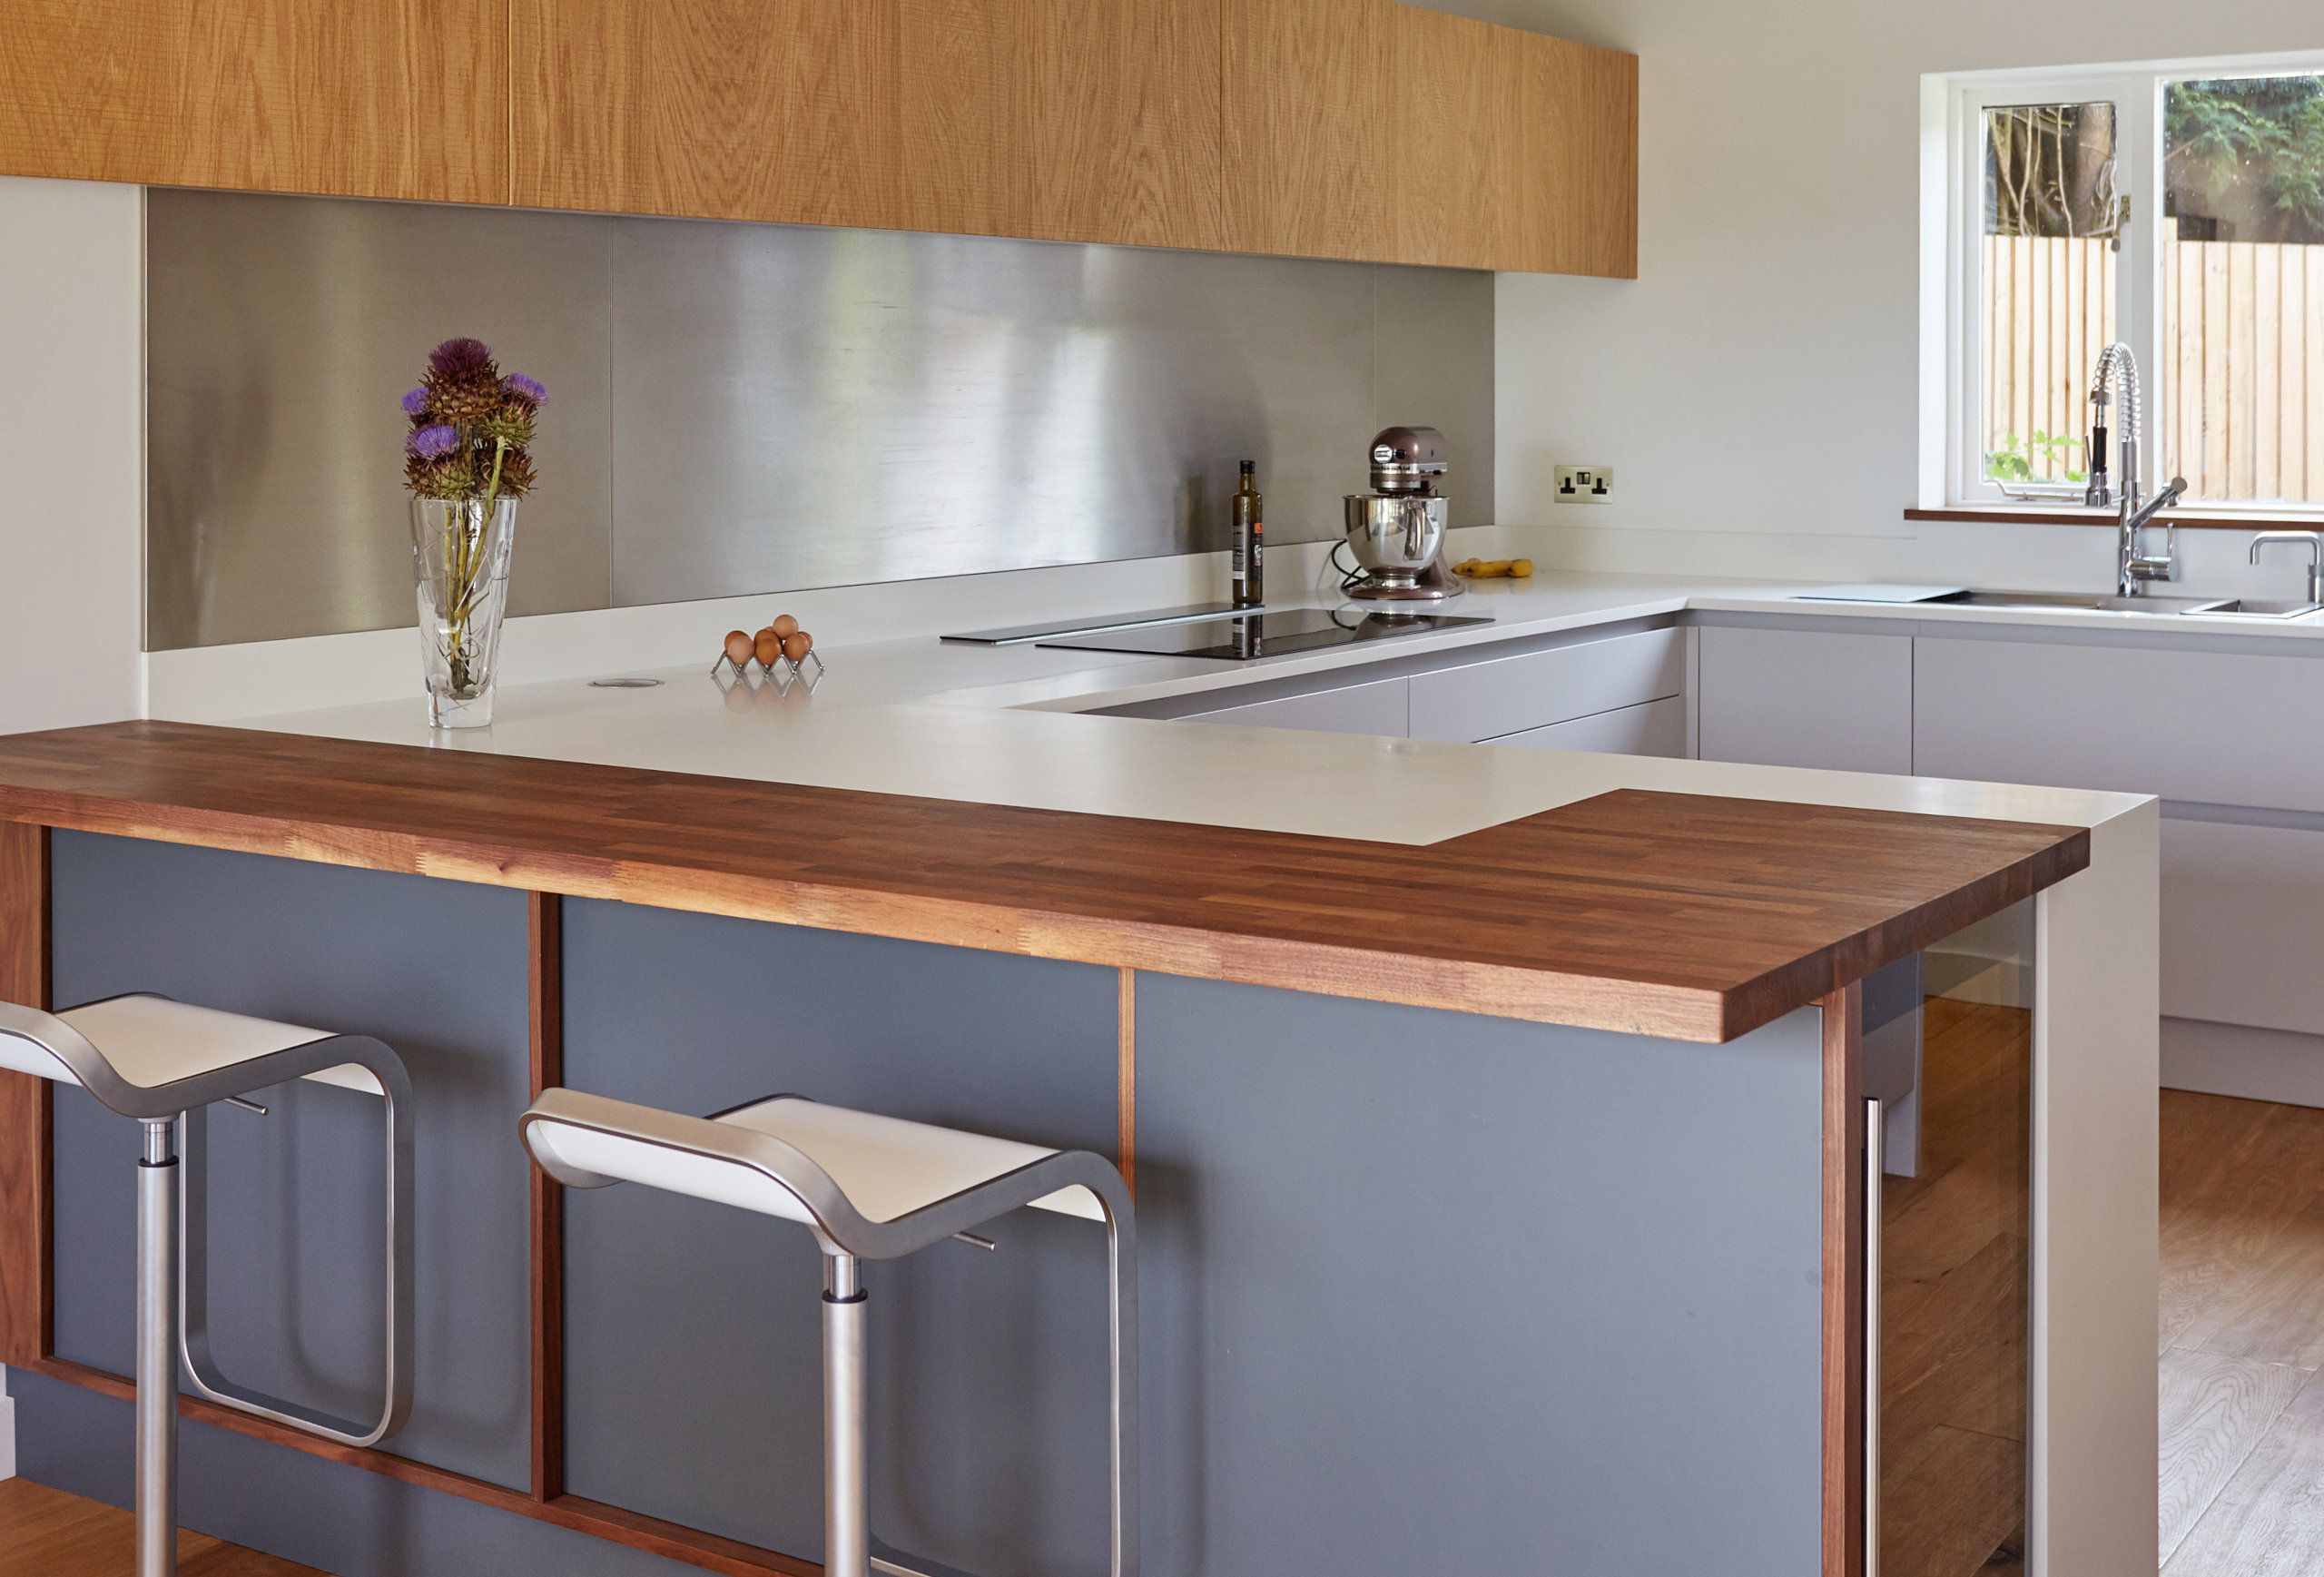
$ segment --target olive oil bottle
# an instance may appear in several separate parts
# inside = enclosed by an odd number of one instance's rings
[[[1232,500],[1233,534],[1232,604],[1236,608],[1258,607],[1263,602],[1263,569],[1264,549],[1263,499],[1255,481],[1255,460],[1241,461],[1239,484]]]

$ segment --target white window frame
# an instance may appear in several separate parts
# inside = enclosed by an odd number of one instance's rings
[[[2324,74],[2324,52],[2146,62],[2076,68],[1931,75],[1922,80],[1921,425],[1916,503],[1925,508],[2004,505],[2043,509],[2080,505],[2080,491],[2043,498],[2013,498],[1983,474],[1983,357],[1977,271],[1982,261],[1984,111],[2014,104],[2112,102],[2116,107],[2118,188],[2129,194],[2132,217],[2117,259],[2116,330],[2137,360],[2151,432],[2141,455],[2142,483],[2152,490],[2168,462],[2158,433],[2164,377],[2162,310],[2162,94],[2165,82],[2190,77]]]

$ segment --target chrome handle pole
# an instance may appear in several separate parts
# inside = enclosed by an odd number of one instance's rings
[[[1880,1099],[1866,1099],[1864,1240],[1864,1440],[1863,1444],[1864,1577],[1878,1577],[1880,1544],[1879,1503],[1881,1462],[1882,1195],[1885,1168],[1885,1108]]]

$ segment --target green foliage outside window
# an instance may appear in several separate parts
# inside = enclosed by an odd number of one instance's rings
[[[2169,212],[2181,217],[2187,238],[2324,244],[2324,76],[2305,75],[2175,82],[2164,94]],[[2218,228],[2216,233],[2191,234],[2190,219]]]
[[[2012,433],[2003,438],[1999,448],[1984,454],[1984,474],[1987,478],[2006,481],[2061,480],[2078,483],[2086,480],[2086,472],[2077,468],[2083,458],[2083,439],[2076,435],[2053,435],[2037,430],[2029,440]],[[2053,471],[2048,468],[2063,467]]]

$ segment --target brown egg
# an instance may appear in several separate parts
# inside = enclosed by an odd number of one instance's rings
[[[800,627],[795,617],[786,613],[777,616],[769,626],[776,636],[787,641]]]
[[[794,664],[803,659],[812,648],[813,641],[810,634],[803,630],[795,630],[784,637],[782,646],[783,654]]]
[[[754,645],[755,656],[762,665],[770,666],[783,653],[783,642],[769,630],[761,632],[756,638]]]
[[[741,630],[729,631],[724,638],[724,646],[726,657],[739,667],[752,660],[756,646],[753,636]]]

